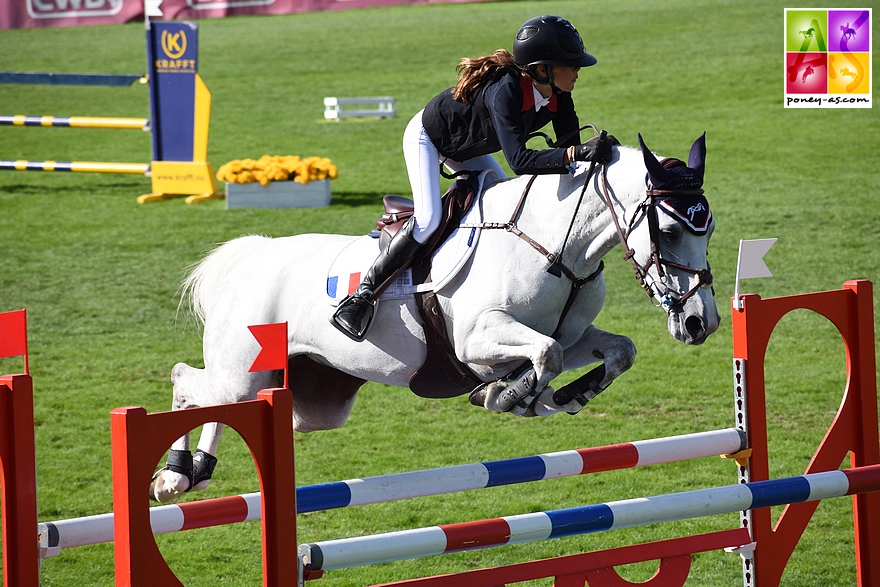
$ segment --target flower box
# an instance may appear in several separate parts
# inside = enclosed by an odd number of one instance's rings
[[[226,182],[226,208],[293,208],[324,207],[329,205],[331,200],[331,193],[330,180],[312,180],[305,184],[293,181],[273,181],[264,186],[256,182],[243,184]]]

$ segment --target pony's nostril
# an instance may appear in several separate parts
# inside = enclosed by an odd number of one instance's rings
[[[685,321],[685,327],[689,335],[696,338],[703,334],[705,330],[703,323],[701,319],[695,316],[689,316]]]

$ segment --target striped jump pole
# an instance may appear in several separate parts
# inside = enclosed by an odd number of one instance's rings
[[[82,73],[36,72],[14,72],[2,71],[0,75],[0,84],[30,84],[53,85],[94,86],[130,86],[136,81],[147,83],[146,76],[139,74],[104,74]]]
[[[150,132],[149,119],[143,118],[92,117],[82,116],[59,117],[53,116],[0,115],[0,125],[13,126],[67,127],[74,128],[135,129]]]
[[[746,448],[744,432],[731,428],[718,430],[590,448],[585,448],[509,459],[341,481],[296,488],[297,513],[304,513],[536,481],[621,469],[738,453]],[[154,534],[160,534],[260,519],[260,503],[261,493],[247,494],[150,508],[151,524]],[[41,554],[44,558],[58,555],[64,549],[113,541],[113,513],[38,524]]]
[[[150,169],[150,164],[111,162],[61,162],[49,160],[41,161],[15,160],[0,160],[0,170],[29,171],[58,172],[79,172],[102,173],[134,174],[145,175]]]
[[[150,132],[150,120],[143,118],[120,118],[73,116],[69,117],[10,115],[0,115],[0,126],[45,127],[122,129],[134,129]],[[0,170],[19,171],[105,173],[146,175],[150,170],[150,164],[138,163],[104,162],[62,162],[51,160],[34,161],[28,160],[0,160]]]
[[[299,555],[306,571],[323,571],[419,557],[569,536],[664,522],[668,522],[789,504],[813,501],[880,490],[880,464],[864,467],[824,472],[779,479],[740,484],[535,513],[366,536],[304,544],[299,547]]]

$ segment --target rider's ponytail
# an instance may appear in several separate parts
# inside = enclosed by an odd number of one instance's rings
[[[507,67],[514,67],[519,69],[510,52],[504,49],[498,49],[491,55],[475,58],[462,58],[456,68],[459,76],[458,82],[452,90],[453,99],[467,104],[471,95],[481,86],[484,81],[494,79],[500,69]]]

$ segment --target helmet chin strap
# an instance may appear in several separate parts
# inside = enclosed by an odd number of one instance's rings
[[[554,94],[559,94],[563,92],[555,85],[552,72],[552,66],[545,65],[545,69],[547,76],[548,82],[551,87],[551,89]]]
[[[532,78],[539,83],[542,84],[550,85],[551,89],[554,94],[559,94],[563,92],[555,85],[552,73],[552,67],[548,65],[544,65],[545,74],[542,79],[537,70],[539,64],[528,66],[527,71]]]

